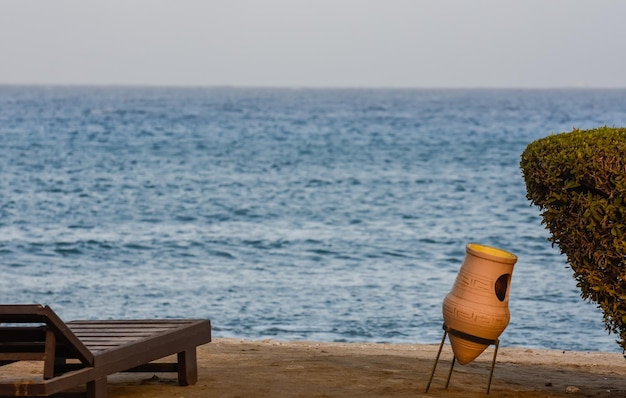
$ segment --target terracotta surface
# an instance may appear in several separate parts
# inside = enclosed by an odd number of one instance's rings
[[[266,398],[271,397],[464,397],[626,397],[626,360],[618,353],[592,353],[500,347],[490,396],[485,394],[491,355],[491,348],[468,366],[456,366],[448,390],[443,389],[452,355],[450,346],[446,344],[429,394],[423,393],[432,368],[438,345],[408,345],[262,341],[244,341],[236,339],[218,339],[199,348],[199,382],[194,386],[178,387],[174,375],[132,374],[116,375],[109,378],[109,398],[165,397],[169,398],[242,397]],[[16,368],[10,365],[12,371],[22,375],[31,371],[23,365]],[[0,377],[12,377],[7,370],[0,373]]]
[[[472,243],[467,245],[465,258],[460,268],[454,284],[448,295],[444,298],[442,311],[445,324],[451,329],[484,339],[496,341],[510,321],[510,314],[508,306],[511,278],[517,257],[508,251]],[[468,364],[481,354],[489,345],[455,336],[452,330],[448,336],[459,363],[463,365]]]

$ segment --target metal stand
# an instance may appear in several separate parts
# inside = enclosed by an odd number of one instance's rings
[[[487,340],[468,335],[449,328],[444,323],[443,328],[444,332],[435,361],[425,392],[428,393],[433,379],[434,375],[447,334],[460,335],[460,337],[472,340],[471,337],[478,340],[482,343],[494,344],[495,348],[493,358],[491,364],[491,368],[489,377],[487,390],[486,393],[489,394],[498,350],[499,346],[499,339],[495,340]],[[449,384],[456,360],[455,355],[452,360],[445,387],[445,389],[448,389]]]

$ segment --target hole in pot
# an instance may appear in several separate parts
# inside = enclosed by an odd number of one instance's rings
[[[508,283],[510,278],[510,274],[504,274],[499,277],[496,281],[495,286],[495,293],[497,297],[500,301],[504,301],[505,300],[508,287]]]

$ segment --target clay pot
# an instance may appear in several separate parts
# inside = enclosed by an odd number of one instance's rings
[[[460,269],[452,289],[445,298],[443,304],[444,327],[446,328],[455,357],[460,364],[464,365],[472,361],[480,355],[489,345],[494,343],[509,323],[510,315],[508,304],[510,283],[514,265],[517,260],[517,256],[507,251],[479,244],[471,243],[466,245],[466,257]]]

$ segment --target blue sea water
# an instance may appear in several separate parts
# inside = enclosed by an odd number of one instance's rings
[[[0,87],[0,303],[42,303],[51,305],[63,318],[210,317],[216,337],[227,337],[418,343],[438,343],[441,338],[441,305],[463,260],[466,242],[476,242],[503,248],[518,255],[510,293],[511,322],[502,337],[502,345],[579,350],[621,351],[604,329],[601,312],[591,303],[583,302],[563,256],[548,241],[538,210],[529,204],[519,166],[520,155],[532,140],[571,129],[626,125],[626,90],[424,90],[78,87]]]

